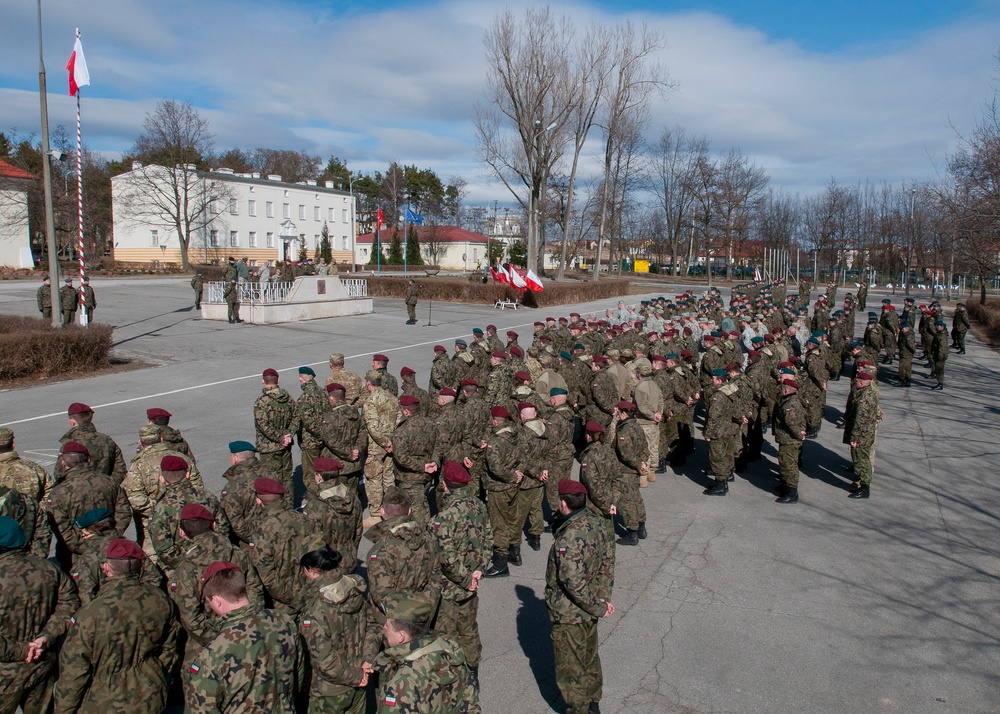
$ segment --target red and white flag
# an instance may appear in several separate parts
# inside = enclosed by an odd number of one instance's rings
[[[539,292],[543,291],[544,287],[539,277],[531,270],[527,270],[525,279],[528,289],[535,292]]]
[[[380,206],[377,210],[377,230],[381,231],[380,230],[383,224],[383,215]]]
[[[516,270],[513,265],[508,265],[508,271],[511,285],[518,290],[523,290],[527,288],[527,285],[524,279]]]
[[[73,51],[66,66],[69,73],[69,92],[70,96],[76,96],[80,87],[86,86],[90,86],[90,77],[89,72],[83,51],[79,30],[77,29],[76,37]]]
[[[494,278],[495,282],[502,284],[508,284],[508,276],[505,269],[501,264],[496,271],[491,268]]]

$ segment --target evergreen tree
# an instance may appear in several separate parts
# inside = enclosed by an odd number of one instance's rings
[[[374,266],[387,263],[388,262],[383,251],[381,242],[376,234],[372,244],[368,264]]]
[[[318,246],[316,260],[323,259],[328,264],[332,264],[332,251],[329,236],[328,224],[325,221],[321,233],[321,239],[319,247]]]
[[[406,247],[406,261],[409,266],[418,266],[425,265],[420,250],[420,245],[418,233],[415,226],[411,225],[408,228],[408,239]]]
[[[391,243],[389,249],[388,258],[385,262],[392,265],[403,265],[403,256],[402,243],[398,229],[393,229],[393,234]]]
[[[521,267],[526,266],[527,252],[527,248],[524,242],[520,240],[514,240],[509,247],[509,254],[510,262],[516,266]]]

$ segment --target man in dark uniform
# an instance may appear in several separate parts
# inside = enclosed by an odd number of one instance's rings
[[[201,309],[201,303],[203,292],[204,279],[201,270],[196,270],[195,274],[190,283],[195,293],[195,309]]]
[[[73,286],[72,278],[68,277],[64,280],[64,284],[60,291],[60,305],[63,318],[63,327],[73,324],[75,320],[75,316],[79,300],[79,296]]]
[[[88,326],[93,320],[93,315],[97,305],[96,296],[94,291],[90,284],[90,280],[89,276],[84,276],[82,280],[83,306],[86,315],[86,319]]]
[[[416,307],[418,296],[418,287],[414,279],[409,279],[405,301],[408,317],[408,319],[405,324],[409,325],[413,325],[417,323],[416,314]]]
[[[36,292],[36,298],[38,309],[45,320],[51,320],[52,312],[51,287],[51,282],[50,277],[46,275],[43,279],[43,283]]]

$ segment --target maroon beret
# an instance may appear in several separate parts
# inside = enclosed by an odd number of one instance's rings
[[[265,377],[278,377],[279,375],[275,369],[271,368],[268,368],[263,371],[262,376]]]
[[[666,356],[660,355],[653,355],[651,359],[652,362],[664,362],[664,364],[667,360]]]
[[[463,379],[460,385],[461,387],[472,386],[478,387],[479,386],[478,382],[474,379]]]
[[[617,406],[618,409],[624,411],[635,411],[637,408],[634,402],[625,400],[621,400]]]
[[[492,353],[492,357],[500,359],[506,359],[506,353],[500,350],[497,350]]]
[[[551,342],[551,338],[548,334],[543,334],[539,339],[540,341],[547,342]]]
[[[68,416],[72,416],[76,414],[85,413],[93,413],[93,411],[90,407],[85,404],[81,403],[72,403],[68,409]]]
[[[388,362],[389,360],[388,356],[380,353],[379,354],[375,354],[372,359],[375,361]]]
[[[189,503],[184,505],[180,513],[180,520],[191,520],[198,519],[215,522],[215,518],[211,511],[199,504],[195,503]]]
[[[726,371],[739,371],[741,368],[741,364],[734,362],[730,362],[725,367]]]
[[[537,407],[533,402],[524,401],[517,404],[519,411],[526,409],[537,409]]]
[[[144,560],[146,556],[140,547],[133,541],[123,538],[116,538],[109,543],[106,552],[107,559],[125,559]]]
[[[400,406],[405,407],[409,407],[421,404],[420,403],[420,399],[416,396],[404,394],[398,398],[398,402]]]
[[[575,312],[571,312],[570,315],[571,318],[578,318],[582,316],[579,313]]]
[[[455,397],[458,395],[454,389],[447,387],[440,389],[437,395],[442,396]]]
[[[558,484],[558,495],[581,494],[587,495],[587,489],[582,483],[566,478],[562,478]]]
[[[801,358],[793,355],[794,356],[790,356],[789,360],[793,365],[796,364],[801,363]]]
[[[209,580],[218,573],[230,570],[240,570],[240,568],[234,563],[226,561],[214,561],[206,568],[202,577],[202,586],[204,587],[208,580]]]
[[[447,350],[444,346],[440,345],[435,345],[433,349],[434,352],[447,352]]]
[[[332,383],[325,386],[325,388],[328,394],[334,391],[338,391],[346,392],[346,388],[342,384],[336,383]]]
[[[497,329],[495,325],[489,324],[488,324],[486,328],[488,330],[496,331]]]
[[[176,455],[166,455],[161,459],[160,466],[160,471],[173,472],[188,471],[188,465],[184,458]]]
[[[794,379],[786,377],[780,380],[781,385],[789,386],[797,389],[799,385],[797,381]]]
[[[586,423],[585,428],[586,431],[596,433],[605,433],[604,427],[599,423],[595,421],[591,420]]]
[[[517,332],[512,330],[509,331],[505,334],[509,337],[514,338],[518,338],[519,336]]]
[[[259,477],[253,483],[254,492],[258,495],[285,495],[287,491],[281,483],[273,479],[265,477]]]
[[[703,336],[703,341],[707,343],[710,342],[714,342],[716,339],[713,335],[709,334],[707,334]]]
[[[471,479],[470,475],[466,468],[459,462],[452,460],[444,461],[443,468],[443,479],[449,483],[457,485],[466,485],[470,483]]]
[[[523,350],[519,346],[515,345],[510,347],[510,354],[519,357],[523,357]]]
[[[414,375],[416,374],[415,370],[405,365],[400,371],[400,376]]]
[[[519,380],[530,380],[530,375],[527,371],[520,370],[515,373],[515,378]]]
[[[168,418],[172,416],[170,412],[160,408],[150,408],[152,409],[147,409],[146,413],[147,419]]]
[[[90,453],[87,447],[77,442],[70,441],[63,444],[60,453],[64,454],[71,453],[79,453],[89,457]]]
[[[553,317],[550,316],[545,318],[546,322],[554,322],[557,320]]]
[[[687,358],[691,358],[694,356],[692,352],[690,350],[684,349],[680,353],[682,357]]]
[[[592,362],[600,364],[608,363],[610,361],[602,355],[594,355],[592,358]]]
[[[313,469],[317,472],[330,472],[342,470],[343,464],[339,461],[333,458],[318,458],[313,460]]]
[[[511,417],[509,413],[505,407],[501,406],[495,406],[491,408],[491,417],[497,418],[501,418],[510,419]]]

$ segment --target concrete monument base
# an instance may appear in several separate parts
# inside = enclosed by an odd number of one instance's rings
[[[351,281],[351,291],[338,276],[302,276],[297,278],[286,295],[280,297],[277,291],[269,290],[268,294],[263,295],[250,284],[249,298],[242,301],[240,307],[240,318],[245,322],[255,324],[271,324],[373,313],[373,300],[366,296],[367,288],[366,281]],[[228,317],[228,305],[223,302],[202,302],[201,314],[203,319],[227,321]]]

